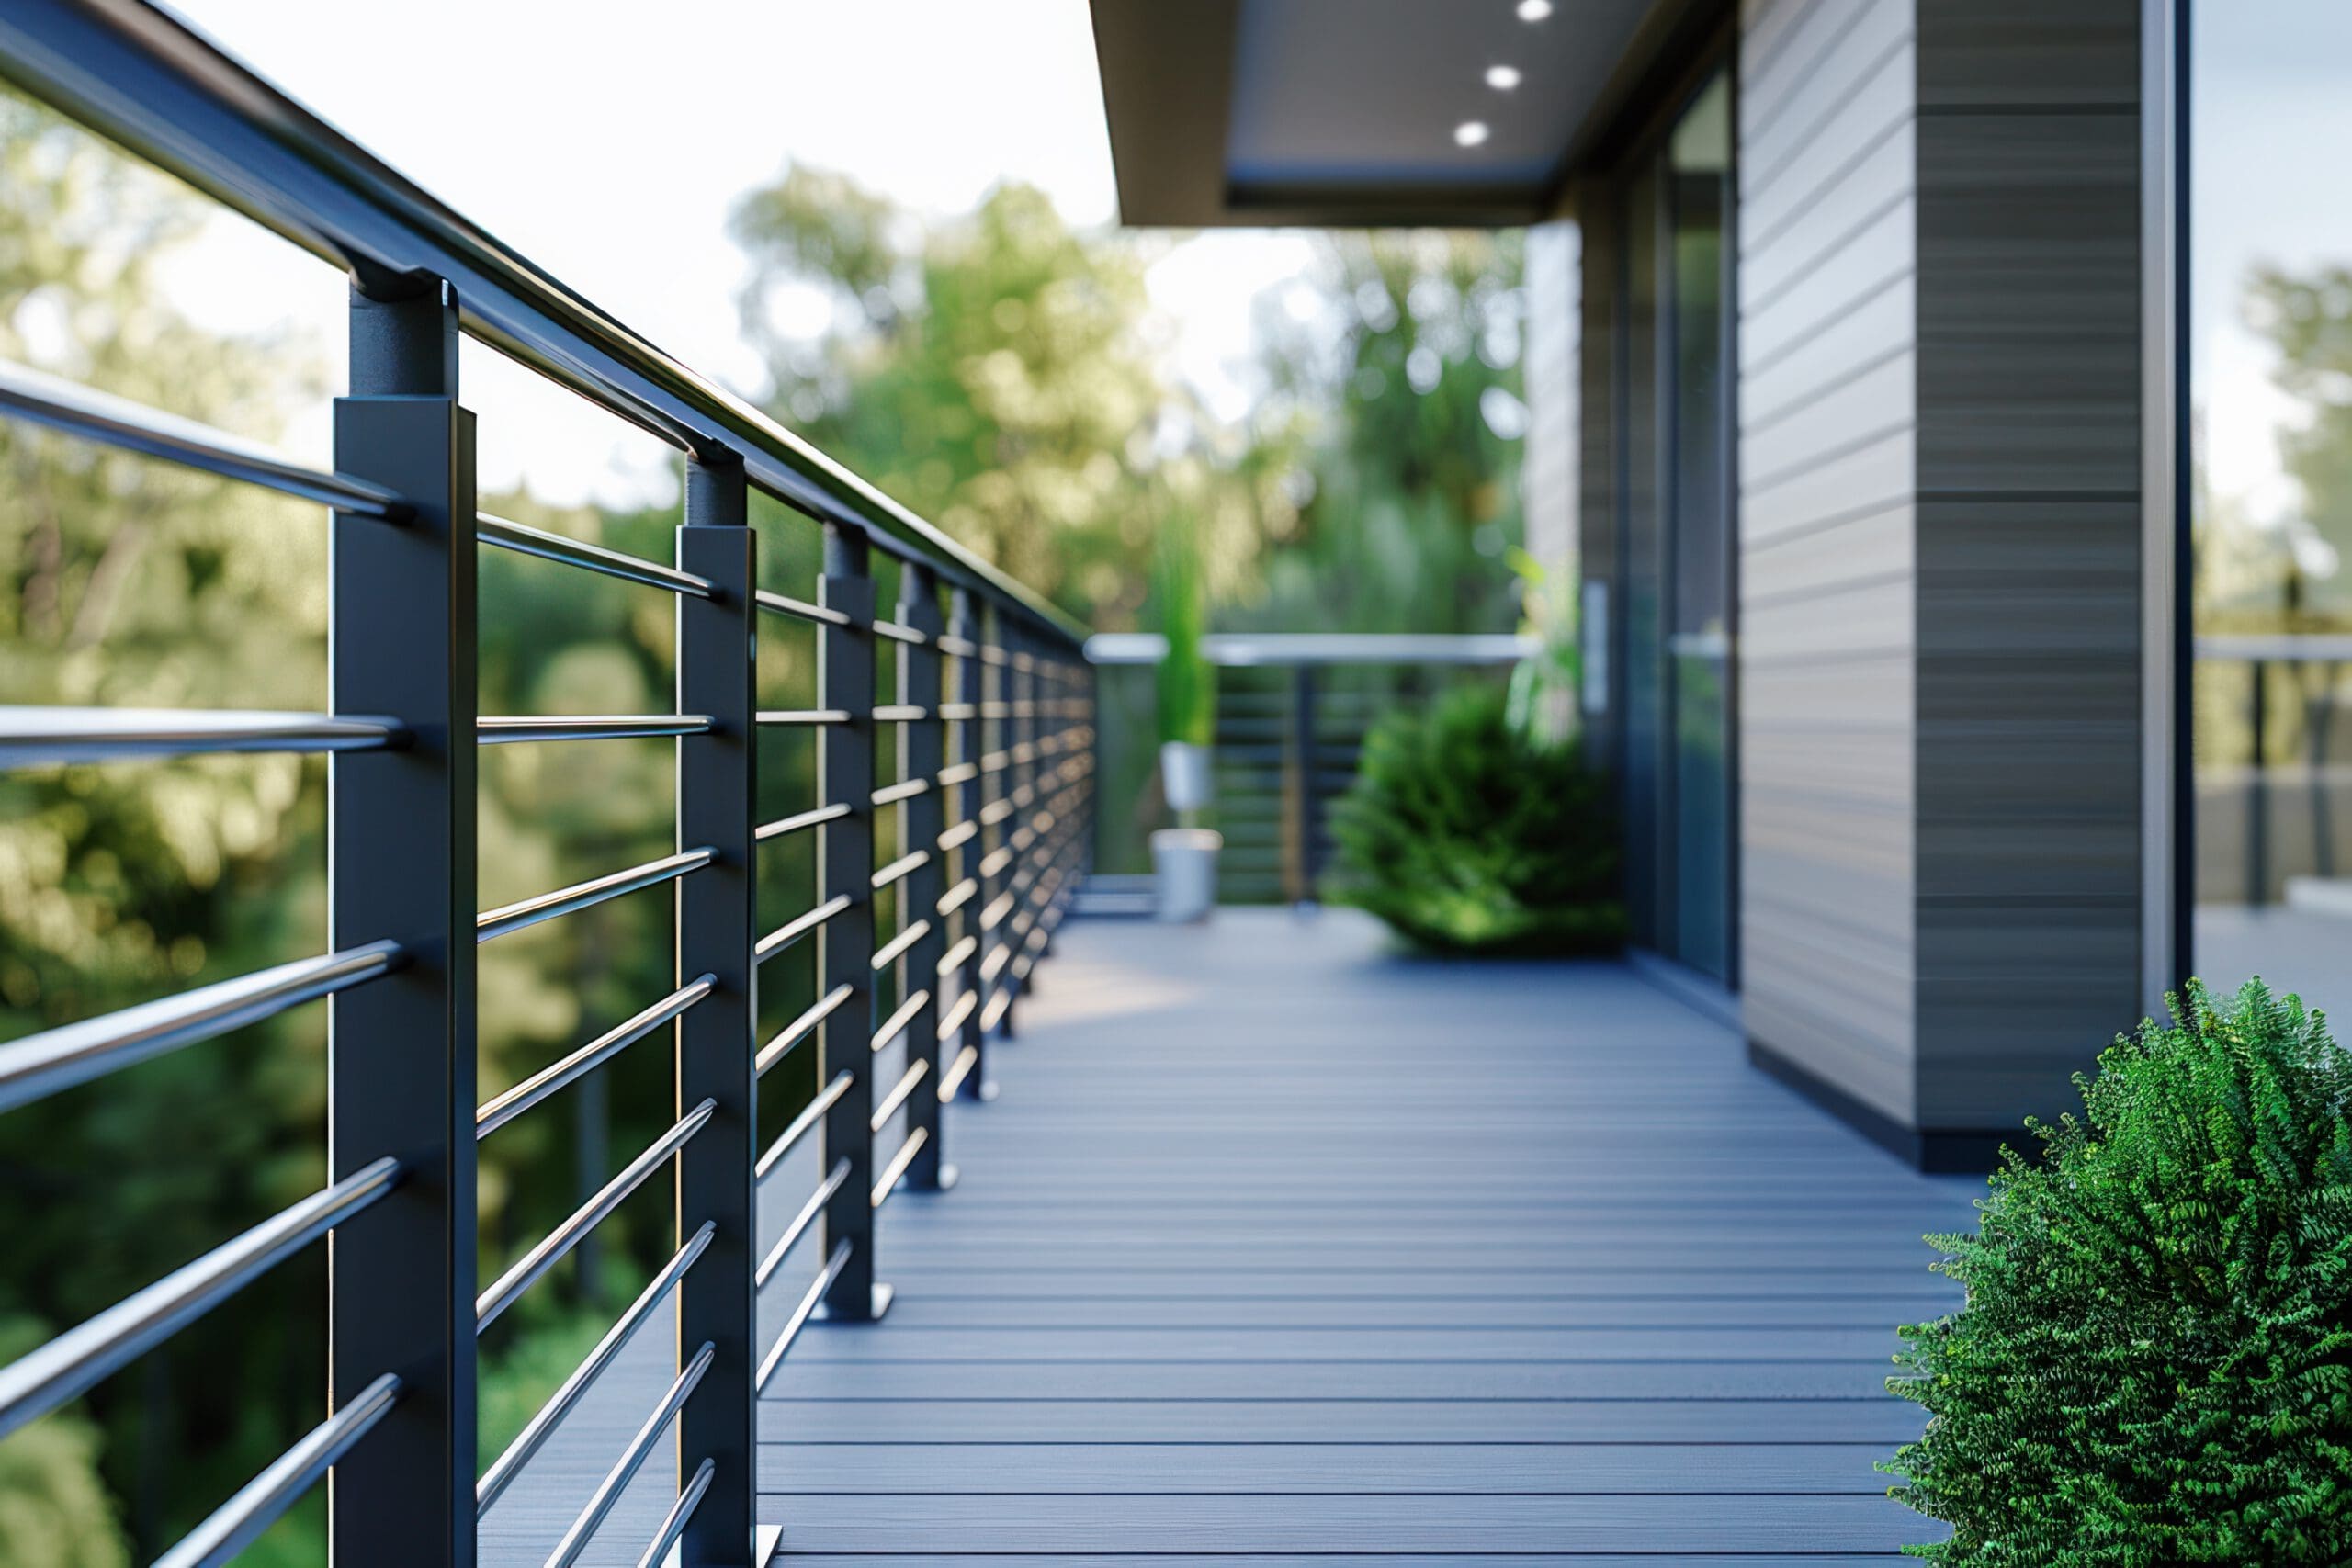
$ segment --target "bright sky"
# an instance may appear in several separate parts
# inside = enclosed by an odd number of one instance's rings
[[[342,130],[679,358],[749,394],[762,373],[737,332],[735,293],[745,268],[725,229],[735,198],[795,160],[837,169],[904,205],[939,216],[968,209],[1000,179],[1035,183],[1078,225],[1109,224],[1114,217],[1114,180],[1085,0],[670,0],[650,8],[638,0],[407,0],[387,25],[330,22],[315,0],[178,0],[189,21]],[[667,494],[667,451],[483,352],[466,363],[466,400],[481,413],[484,489],[524,477],[548,500],[625,502]],[[1152,299],[1169,319],[1176,366],[1230,416],[1247,405],[1251,300],[1262,287],[1295,273],[1306,252],[1296,238],[1238,231],[1188,240],[1153,267]],[[223,328],[296,324],[341,353],[342,283],[274,238],[224,221],[166,279],[187,308]],[[323,414],[289,432],[288,446],[323,453]]]

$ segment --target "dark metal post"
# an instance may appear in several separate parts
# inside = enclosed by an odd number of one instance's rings
[[[2258,658],[2251,660],[2250,760],[2246,831],[2248,879],[2246,902],[2256,907],[2268,903],[2268,808],[2267,770],[2267,689],[2266,663]]]
[[[977,892],[958,907],[956,936],[972,938],[975,951],[958,967],[956,995],[972,994],[974,1002],[946,1045],[952,1062],[967,1047],[976,1053],[975,1064],[963,1078],[959,1091],[964,1098],[986,1101],[995,1098],[995,1086],[989,1077],[988,1043],[979,1014],[988,998],[978,973],[988,941],[978,919],[988,897],[986,882],[978,871],[986,852],[987,832],[978,822],[988,797],[989,775],[977,773],[956,791],[956,822],[974,822],[977,830],[958,850],[960,874],[974,879]],[[957,660],[956,699],[970,716],[958,727],[958,761],[978,766],[985,755],[988,731],[982,714],[989,669],[982,656],[984,625],[969,590],[953,590],[949,630],[967,650]]]
[[[718,1109],[676,1160],[676,1240],[682,1243],[708,1221],[716,1225],[711,1242],[678,1286],[677,1340],[682,1356],[709,1343],[715,1359],[680,1417],[677,1458],[682,1487],[707,1458],[714,1463],[712,1481],[681,1537],[684,1568],[728,1568],[750,1562],[756,1483],[753,1257],[757,1244],[752,1168],[755,1135],[755,691],[753,668],[755,536],[747,525],[745,473],[741,464],[693,461],[686,471],[685,524],[677,530],[676,564],[713,583],[711,597],[681,596],[678,614],[677,712],[711,716],[713,729],[677,741],[677,849],[713,848],[712,863],[676,884],[676,986],[709,973],[717,983],[676,1024],[676,1117],[710,1099]]]
[[[998,953],[1006,934],[1005,916],[995,908],[1007,877],[995,853],[1010,838],[1010,823],[999,807],[1010,798],[1012,769],[1009,762],[990,769],[989,761],[1010,752],[1011,738],[1009,688],[1004,615],[993,607],[987,614],[985,634],[980,643],[981,722],[978,730],[984,772],[980,778],[978,818],[983,826],[973,846],[978,852],[974,926],[980,950],[975,975],[978,994],[978,1034],[1011,1034],[1010,1017],[998,1000],[1009,979],[1001,967],[1010,955]]]
[[[825,1165],[846,1160],[849,1172],[823,1210],[827,1252],[847,1240],[850,1255],[828,1288],[817,1315],[830,1322],[870,1322],[887,1311],[890,1287],[875,1282],[873,1207],[873,1142],[869,1122],[876,1099],[870,1040],[876,1022],[871,963],[875,943],[872,894],[875,665],[871,628],[875,609],[868,542],[861,533],[828,526],[820,603],[846,617],[847,625],[823,624],[818,636],[820,706],[849,714],[848,721],[820,730],[818,768],[822,803],[847,806],[848,813],[821,826],[820,898],[847,897],[852,907],[824,924],[820,940],[820,995],[846,986],[853,995],[821,1024],[820,1083],[846,1071],[854,1083],[824,1114]]]
[[[1016,621],[1003,636],[1008,657],[1004,669],[1009,754],[1014,759],[1004,773],[1007,796],[1017,807],[1003,818],[1001,841],[1010,852],[1001,897],[1010,900],[997,929],[1005,945],[1004,966],[998,976],[1006,992],[1000,1030],[1005,1038],[1014,1038],[1024,980],[1015,967],[1021,958],[1031,879],[1028,853],[1033,845],[1020,837],[1036,807],[1035,677],[1027,627]]]
[[[1317,739],[1319,727],[1316,672],[1313,666],[1303,661],[1294,668],[1293,683],[1294,749],[1297,763],[1297,802],[1295,815],[1297,883],[1293,902],[1307,906],[1317,903],[1320,852],[1321,816],[1317,773]]]
[[[945,886],[939,838],[944,828],[944,801],[935,780],[945,765],[944,724],[937,711],[944,700],[942,654],[936,640],[944,629],[935,579],[930,568],[910,561],[903,570],[897,619],[926,638],[899,649],[900,702],[922,709],[926,716],[905,725],[902,751],[907,777],[933,780],[933,787],[905,801],[901,807],[901,852],[930,852],[931,862],[908,874],[900,902],[907,920],[928,920],[930,932],[914,943],[902,962],[908,977],[899,989],[902,996],[925,987],[933,998],[909,1023],[908,1067],[920,1058],[930,1063],[926,1079],[907,1103],[906,1135],[926,1138],[908,1168],[906,1180],[912,1190],[943,1190],[954,1185],[957,1172],[943,1158],[941,1103],[935,1092],[944,1065],[938,1031],[944,984],[937,968],[946,950],[944,918],[936,909]]]
[[[338,1180],[390,1154],[402,1165],[399,1188],[330,1236],[330,1407],[338,1408],[387,1371],[401,1378],[401,1396],[356,1456],[330,1474],[331,1554],[338,1568],[471,1568],[475,1551],[475,1246],[476,587],[473,422],[458,402],[458,306],[447,286],[429,284],[403,299],[352,298],[351,394],[334,405],[336,468],[394,490],[415,509],[399,526],[339,513],[332,521],[330,688],[335,712],[400,716],[413,735],[401,750],[339,753],[329,761],[330,947],[342,950],[389,937],[410,955],[405,967],[367,987],[338,992],[330,1002],[329,1178]]]

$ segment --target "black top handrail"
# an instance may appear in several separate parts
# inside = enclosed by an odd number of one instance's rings
[[[0,8],[0,75],[236,210],[349,272],[368,293],[394,298],[418,278],[441,278],[453,288],[468,332],[706,462],[740,456],[751,483],[819,521],[858,530],[888,553],[928,562],[949,581],[984,593],[1055,637],[1076,643],[1083,626],[741,399],[663,352],[379,159],[177,18],[140,0],[14,0]]]

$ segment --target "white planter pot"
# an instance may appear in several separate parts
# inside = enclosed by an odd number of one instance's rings
[[[1188,742],[1165,742],[1160,749],[1163,790],[1169,809],[1181,813],[1204,809],[1211,799],[1210,748]]]
[[[1155,874],[1156,919],[1163,922],[1188,923],[1204,919],[1215,907],[1216,865],[1222,844],[1221,835],[1201,828],[1155,830],[1150,840]]]

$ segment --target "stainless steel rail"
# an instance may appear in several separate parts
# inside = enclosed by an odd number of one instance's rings
[[[217,1306],[332,1228],[384,1197],[401,1175],[399,1162],[387,1156],[290,1207],[48,1342],[0,1371],[0,1439],[85,1391],[110,1373]]]
[[[231,754],[314,753],[381,749],[402,744],[408,732],[391,718],[301,713],[0,706],[0,767],[124,761],[136,758]]]
[[[348,952],[301,960],[0,1044],[0,1112],[167,1053],[232,1031],[389,973],[404,956],[397,943],[380,941]]]

